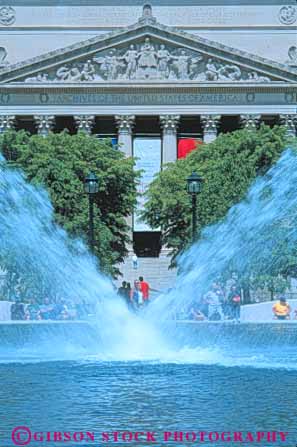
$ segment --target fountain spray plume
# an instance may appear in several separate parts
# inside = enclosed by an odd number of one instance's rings
[[[54,223],[53,209],[47,194],[42,188],[38,188],[26,182],[22,174],[15,170],[10,169],[2,157],[0,167],[0,211],[1,215],[0,226],[0,255],[5,268],[8,274],[15,275],[15,281],[19,284],[15,287],[19,293],[28,297],[32,294],[41,298],[47,293],[52,297],[59,296],[66,300],[77,301],[83,299],[91,303],[97,302],[99,294],[101,298],[113,297],[114,293],[111,282],[98,272],[96,262],[81,240],[69,238],[63,229]]]
[[[95,314],[92,322],[97,328],[98,337],[96,348],[98,350],[100,338],[100,354],[125,358],[140,358],[144,351],[154,355],[155,349],[160,346],[160,339],[149,323],[130,313],[123,300],[118,297],[109,278],[100,273],[97,261],[81,240],[69,237],[65,231],[54,222],[53,208],[46,191],[30,184],[18,170],[11,169],[3,158],[0,158],[0,263],[7,280],[14,282],[14,291],[11,300],[20,299],[29,301],[32,297],[42,302],[46,296],[53,300],[60,299],[78,304],[83,303],[83,307],[91,310]],[[54,340],[54,333],[46,333],[47,340]],[[40,331],[36,340],[40,340]],[[77,324],[77,330],[82,331]]]
[[[195,244],[178,259],[179,273],[176,288],[167,295],[159,298],[150,311],[156,313],[165,319],[185,308],[189,308],[193,302],[199,302],[203,295],[208,289],[213,281],[230,271],[236,272],[239,278],[243,277],[256,271],[260,271],[263,275],[271,273],[277,275],[284,258],[297,255],[297,157],[295,151],[287,149],[282,155],[277,164],[268,171],[266,175],[256,180],[250,189],[245,200],[231,208],[226,217],[218,223],[208,227],[203,230],[199,241]]]

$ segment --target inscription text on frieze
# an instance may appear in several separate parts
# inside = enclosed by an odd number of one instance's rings
[[[70,106],[83,105],[118,106],[179,105],[218,105],[257,104],[261,105],[270,104],[292,104],[297,102],[297,95],[295,91],[266,93],[262,92],[248,92],[234,93],[230,92],[212,93],[192,93],[188,92],[180,93],[176,92],[172,93],[167,92],[151,93],[79,93],[69,93],[47,92],[30,94],[26,92],[8,92],[4,90],[0,93],[0,104],[5,105],[22,105],[26,106],[39,105],[47,106],[52,105]]]

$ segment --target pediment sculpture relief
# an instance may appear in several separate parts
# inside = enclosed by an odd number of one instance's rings
[[[161,43],[153,43],[148,36],[143,42],[132,44],[127,48],[114,48],[105,52],[100,52],[91,59],[81,62],[77,62],[59,67],[54,73],[41,73],[33,77],[26,78],[25,82],[35,83],[60,82],[79,82],[128,81],[190,81],[213,82],[271,82],[270,77],[260,75],[255,71],[248,71],[235,64],[225,62],[217,58],[183,48],[178,48],[167,46]]]
[[[6,59],[7,57],[7,52],[5,48],[4,47],[0,47],[0,69],[6,68],[9,63]]]
[[[294,44],[294,46],[291,46],[288,51],[289,60],[285,62],[288,64],[288,65],[294,68],[297,68],[297,48]]]

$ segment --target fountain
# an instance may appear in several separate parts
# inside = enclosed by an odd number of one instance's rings
[[[132,446],[140,445],[134,434],[142,433],[164,446],[171,442],[177,446],[202,436],[219,447],[224,432],[233,446],[242,440],[264,440],[266,445],[296,445],[296,425],[296,325],[280,323],[265,325],[170,322],[171,313],[189,304],[207,288],[212,280],[232,263],[239,273],[244,272],[257,262],[270,269],[277,260],[271,257],[272,250],[280,250],[284,240],[289,248],[296,246],[296,211],[297,157],[287,150],[275,166],[252,186],[245,201],[232,208],[223,221],[204,230],[201,240],[180,258],[181,273],[175,289],[165,296],[160,296],[148,309],[145,316],[132,316],[115,294],[110,280],[99,272],[97,263],[80,240],[69,238],[64,230],[53,223],[53,210],[47,195],[43,190],[28,184],[20,173],[9,169],[2,159],[0,165],[0,251],[20,274],[27,294],[57,294],[70,301],[84,300],[96,310],[94,318],[86,322],[13,322],[0,325],[0,406],[6,417],[0,419],[0,432],[3,445],[21,445],[27,445],[31,439],[58,440],[55,444],[62,445],[63,436],[68,439],[95,440],[99,446],[107,440],[119,439]]]
[[[293,150],[287,150],[283,154],[277,164],[269,170],[267,174],[257,179],[251,187],[243,201],[230,209],[226,217],[221,221],[203,230],[199,241],[191,246],[178,260],[178,264],[180,272],[176,287],[168,294],[160,298],[151,308],[150,312],[168,317],[169,313],[178,313],[184,306],[189,307],[191,303],[198,300],[209,288],[212,282],[223,273],[235,271],[239,277],[244,276],[248,272],[251,276],[255,269],[263,275],[276,271],[281,260],[295,254],[297,242],[297,202],[296,198],[297,182],[297,158]]]

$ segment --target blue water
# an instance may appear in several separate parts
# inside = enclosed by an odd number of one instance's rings
[[[37,432],[58,431],[90,431],[95,433],[96,443],[87,442],[82,445],[107,445],[101,442],[102,432],[125,431],[158,431],[159,442],[154,445],[194,445],[186,442],[171,443],[162,441],[162,432],[167,431],[187,431],[191,432],[206,431],[286,431],[290,433],[288,443],[265,443],[256,445],[294,447],[297,441],[296,418],[296,387],[297,371],[280,368],[241,366],[226,366],[207,362],[200,358],[200,362],[144,361],[104,361],[91,358],[77,361],[61,361],[0,364],[1,387],[0,392],[0,433],[1,445],[8,446],[13,445],[9,436],[14,427],[24,425]],[[153,445],[152,443],[130,443],[118,442],[109,445]],[[216,442],[208,445],[219,447],[223,445],[241,445],[235,442],[227,443]],[[55,445],[46,442],[42,445]]]

